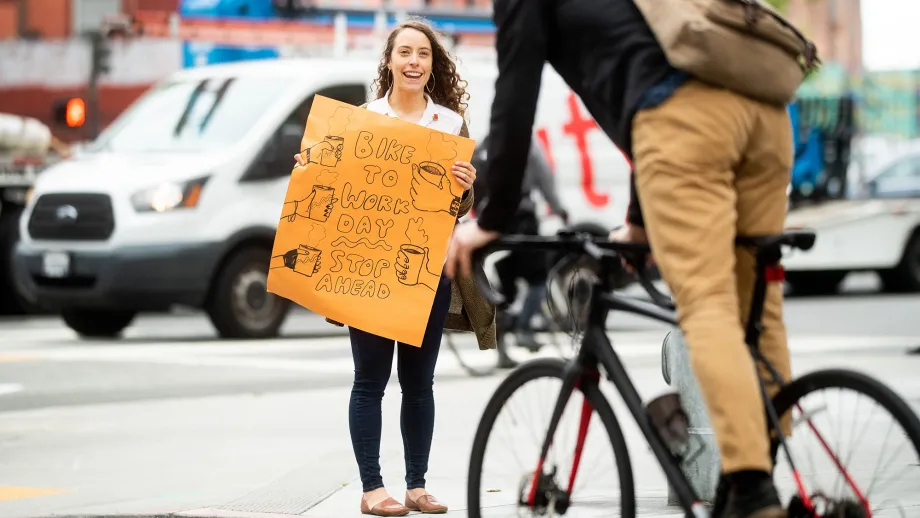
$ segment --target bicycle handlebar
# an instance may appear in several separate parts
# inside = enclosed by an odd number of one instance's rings
[[[617,274],[625,272],[621,259],[631,266],[636,273],[636,278],[657,305],[668,307],[673,307],[670,299],[655,288],[646,274],[646,264],[651,250],[647,244],[636,243],[614,242],[585,233],[577,233],[569,231],[562,231],[556,236],[506,235],[474,251],[472,258],[474,280],[483,296],[493,305],[502,305],[506,298],[493,290],[484,270],[484,261],[490,254],[501,251],[553,251],[588,256],[602,268],[601,275]]]

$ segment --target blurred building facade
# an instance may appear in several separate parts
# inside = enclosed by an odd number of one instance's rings
[[[815,42],[823,61],[841,65],[850,75],[856,75],[862,72],[863,58],[862,52],[863,42],[861,6],[861,0],[790,0],[787,9],[787,14],[790,20],[803,30],[806,35]]]
[[[111,71],[100,79],[100,124],[104,127],[149,86],[178,68],[211,62],[201,55],[216,55],[233,42],[232,33],[245,41],[246,33],[220,30],[220,19],[194,19],[196,10],[217,12],[226,16],[263,16],[252,32],[305,17],[303,7],[312,20],[295,29],[297,35],[308,34],[316,43],[276,46],[263,57],[327,54],[342,46],[351,50],[360,45],[376,49],[380,28],[374,12],[387,11],[386,23],[394,22],[394,13],[420,13],[436,21],[461,44],[486,49],[492,47],[494,27],[490,24],[491,0],[0,0],[0,111],[19,113],[50,122],[53,101],[70,96],[85,96],[90,67],[89,46],[79,35],[99,27],[104,18],[119,14],[161,19],[160,32],[150,31],[142,37],[117,41],[112,46]],[[866,125],[912,136],[920,130],[920,83],[915,72],[874,79],[862,77],[862,41],[861,0],[788,0],[787,16],[815,41],[826,65],[824,74],[833,81],[818,80],[809,91],[822,93],[822,84],[840,84],[839,77],[852,88],[872,87],[861,110],[879,121]],[[226,41],[199,39],[191,41],[181,32],[175,32],[177,17],[180,24],[211,24],[208,34]],[[336,13],[343,13],[345,42],[336,41]],[[61,127],[61,136],[69,140],[83,138],[81,131]],[[890,106],[896,106],[896,125],[884,121]],[[248,60],[257,53],[250,50]]]

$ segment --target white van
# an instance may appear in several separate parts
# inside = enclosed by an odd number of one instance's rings
[[[129,108],[80,155],[46,170],[38,179],[21,220],[21,239],[14,256],[17,284],[27,298],[60,312],[67,325],[83,336],[116,337],[140,311],[165,311],[176,304],[205,309],[222,337],[255,338],[275,336],[288,313],[289,302],[266,292],[268,263],[280,209],[314,94],[358,105],[366,102],[378,62],[374,60],[303,59],[244,62],[182,70],[157,84]],[[621,153],[602,133],[562,80],[547,66],[538,112],[538,138],[545,144],[557,172],[559,191],[573,221],[611,227],[624,219],[628,195],[628,166]],[[474,140],[486,135],[495,74],[495,63],[464,64],[460,69],[469,85],[469,127]]]

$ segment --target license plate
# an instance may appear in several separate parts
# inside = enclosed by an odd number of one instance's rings
[[[59,278],[66,277],[70,272],[70,256],[65,252],[46,252],[43,257],[43,271],[45,276],[53,278]]]

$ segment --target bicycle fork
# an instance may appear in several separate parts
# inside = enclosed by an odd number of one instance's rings
[[[562,389],[554,407],[548,430],[543,442],[539,459],[530,483],[526,504],[532,508],[538,505],[537,499],[539,491],[547,489],[543,479],[543,468],[563,413],[573,392],[586,383],[597,385],[599,374],[596,368],[591,370],[585,369],[580,362],[574,362],[567,367],[564,373]],[[566,508],[573,489],[593,409],[588,398],[584,396],[582,406],[578,433],[572,467],[569,478],[568,487],[564,493],[566,501],[556,503],[562,505],[561,513]]]

